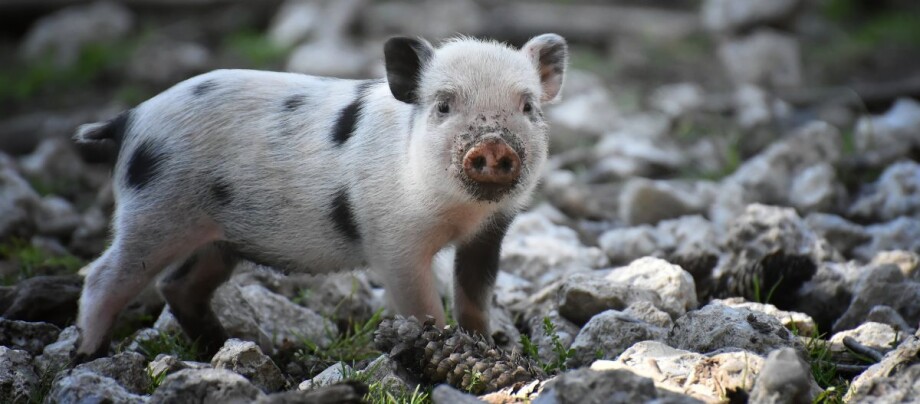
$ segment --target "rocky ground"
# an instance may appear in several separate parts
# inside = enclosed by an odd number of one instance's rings
[[[920,108],[917,70],[920,52],[916,5],[905,2],[771,0],[506,2],[489,0],[442,3],[401,1],[175,2],[155,1],[119,3],[9,1],[0,9],[0,170],[0,402],[381,402],[688,403],[912,402],[920,395]],[[460,32],[521,43],[532,34],[555,30],[571,40],[572,58],[562,102],[546,110],[552,126],[552,155],[534,206],[516,218],[504,242],[492,313],[495,346],[450,327],[392,317],[375,274],[361,271],[330,275],[285,275],[245,262],[216,294],[213,305],[233,338],[212,359],[200,356],[154,290],[143,293],[121,318],[109,356],[74,367],[69,362],[78,336],[73,324],[85,264],[105,249],[113,204],[108,163],[75,148],[68,138],[77,124],[107,119],[186,77],[218,67],[251,67],[350,77],[381,76],[380,47],[387,34],[417,34],[435,40]],[[450,304],[450,250],[434,266],[446,304]]]

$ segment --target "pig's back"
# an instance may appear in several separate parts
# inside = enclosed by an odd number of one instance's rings
[[[342,114],[354,101],[367,82],[321,78],[297,74],[238,70],[219,70],[180,83],[136,108],[122,150],[128,154],[139,147],[155,147],[163,157],[157,171],[161,173],[149,186],[144,203],[177,203],[204,210],[223,227],[226,239],[237,246],[241,255],[254,261],[282,268],[322,271],[359,265],[364,261],[357,228],[346,228],[334,219],[342,213],[340,193],[348,180],[342,158],[344,150]],[[129,157],[121,156],[116,171],[116,182],[125,183],[129,169]],[[135,198],[145,191],[122,186],[121,198]]]

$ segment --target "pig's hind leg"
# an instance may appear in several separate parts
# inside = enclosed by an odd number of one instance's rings
[[[91,263],[80,300],[80,308],[77,324],[80,331],[80,341],[75,360],[79,362],[106,355],[113,325],[121,311],[166,267],[182,262],[199,248],[219,238],[221,234],[220,227],[206,216],[191,215],[187,212],[181,214],[171,209],[134,209],[119,205],[115,223],[115,236],[112,244],[98,259]]]
[[[200,352],[208,357],[212,357],[228,337],[210,305],[210,301],[214,291],[218,286],[228,279],[237,261],[237,257],[227,244],[221,242],[214,242],[199,249],[180,266],[161,279],[158,286],[171,311],[189,338],[196,342]]]

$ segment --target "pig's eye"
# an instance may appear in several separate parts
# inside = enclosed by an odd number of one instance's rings
[[[529,102],[525,102],[522,108],[522,111],[525,113],[531,113],[533,108],[531,103]]]
[[[449,104],[445,101],[442,101],[437,104],[437,108],[438,112],[442,114],[446,114],[450,112],[450,108]]]

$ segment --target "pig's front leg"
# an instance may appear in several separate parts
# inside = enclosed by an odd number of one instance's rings
[[[445,323],[445,317],[444,308],[436,287],[432,268],[433,254],[402,251],[404,254],[400,257],[390,257],[378,260],[373,264],[376,270],[382,275],[384,286],[397,313],[406,317],[414,316],[422,322],[428,316],[433,317],[439,327],[443,327]]]
[[[500,252],[501,244],[507,229],[513,218],[513,215],[500,215],[492,221],[485,224],[481,230],[469,240],[457,247],[454,272],[454,316],[461,327],[472,332],[478,333],[486,337],[490,337],[489,323],[489,312],[492,295],[492,291],[499,267]]]

